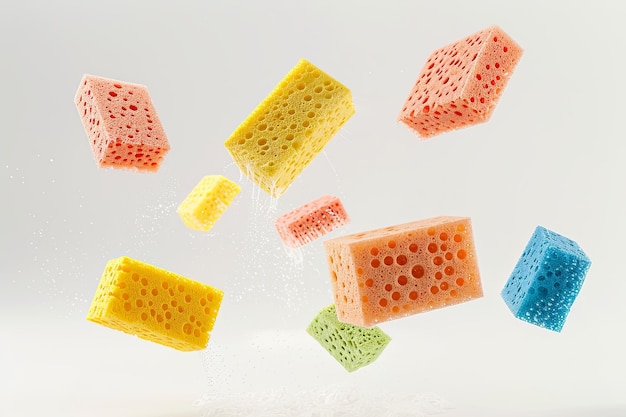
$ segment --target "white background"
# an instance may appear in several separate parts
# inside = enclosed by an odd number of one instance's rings
[[[451,416],[626,416],[626,373],[624,248],[625,220],[624,52],[626,41],[621,2],[390,1],[381,3],[349,1],[178,2],[4,1],[0,4],[0,125],[0,189],[3,203],[0,221],[0,416],[81,416],[190,417],[215,414],[220,406],[226,415],[367,415],[363,408],[379,403],[378,415],[423,415],[440,410]],[[272,227],[274,217],[326,193],[340,196],[353,221],[331,237],[441,215],[471,216],[485,294],[483,299],[381,325],[393,340],[375,363],[349,375],[303,331],[318,311],[332,301],[321,240],[295,253],[285,250]],[[241,176],[222,143],[302,56],[351,88],[357,113],[276,203]],[[89,323],[84,318],[106,261],[124,254],[224,289],[226,296],[208,348],[205,352],[182,353]],[[496,23],[526,50],[490,122],[422,141],[395,119],[430,51]],[[72,99],[84,72],[147,85],[172,146],[158,174],[98,170]],[[539,224],[577,241],[594,262],[561,335],[513,319],[498,295],[534,229]],[[210,233],[193,232],[182,225],[174,210],[201,177],[220,173],[240,183],[244,190]]]

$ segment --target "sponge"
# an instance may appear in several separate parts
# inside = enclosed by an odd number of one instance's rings
[[[325,195],[293,210],[282,215],[276,220],[275,225],[280,237],[287,246],[294,248],[303,246],[336,229],[349,222],[349,218],[339,198],[331,195]]]
[[[220,175],[210,175],[204,177],[194,188],[191,192],[179,206],[177,212],[185,225],[192,229],[200,231],[209,231],[239,193],[241,189],[238,185],[225,177]]]
[[[427,138],[451,130],[488,121],[491,116],[498,100],[523,53],[522,48],[497,26],[492,26],[434,51],[424,65],[399,115],[398,119],[422,137]]]
[[[203,349],[208,345],[209,333],[213,328],[223,297],[223,291],[127,257],[119,257],[108,262],[87,315],[87,320],[182,351],[190,351]]]
[[[322,309],[308,327],[307,332],[339,362],[347,371],[352,372],[375,361],[392,339],[378,327],[367,329],[338,321],[334,304]]]
[[[157,171],[170,147],[165,133],[146,87],[142,85],[125,82],[84,74],[75,97],[75,102],[98,166],[128,169],[147,172]]]
[[[442,216],[345,236],[329,240],[324,242],[331,279],[331,283],[339,320],[359,326],[371,326],[378,323],[478,298],[483,296],[470,219],[466,217]]]
[[[591,261],[576,242],[538,225],[501,293],[502,297],[509,308],[517,318],[559,333],[562,329],[568,314],[582,286],[588,270],[591,265]]]
[[[261,188],[273,197],[280,197],[310,162],[324,147],[354,113],[351,93],[349,89],[309,62],[302,58],[298,63],[233,133],[225,142],[225,146],[242,172]]]

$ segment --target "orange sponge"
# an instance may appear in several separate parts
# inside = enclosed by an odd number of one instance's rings
[[[420,137],[427,138],[451,130],[487,121],[491,116],[499,98],[523,53],[523,49],[501,29],[495,25],[434,51],[425,64],[399,115],[398,119],[416,132]]]
[[[142,85],[125,82],[84,74],[75,97],[75,103],[91,145],[97,166],[129,169],[147,172],[157,171],[170,147],[169,143],[146,87]]]
[[[293,248],[303,246],[341,226],[345,225],[350,220],[339,198],[331,195],[326,195],[321,197],[280,216],[275,222],[275,226],[281,238],[286,245]]]
[[[443,216],[345,236],[325,241],[325,245],[336,309],[339,320],[353,325],[369,327],[381,322],[482,297],[482,291],[470,219],[465,217],[453,217]]]

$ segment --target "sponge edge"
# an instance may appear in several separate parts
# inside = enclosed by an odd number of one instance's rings
[[[307,328],[307,332],[343,366],[347,371],[352,372],[375,361],[392,339],[378,327],[364,328],[338,321],[334,304],[320,311]]]
[[[128,257],[121,257],[108,261],[86,318],[95,323],[182,351],[200,350],[206,347],[223,298],[223,291],[210,286]]]

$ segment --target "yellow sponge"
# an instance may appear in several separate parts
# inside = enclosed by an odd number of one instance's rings
[[[192,191],[178,207],[177,211],[183,222],[186,226],[192,229],[202,231],[206,231],[210,230],[233,200],[239,193],[241,189],[238,185],[225,177],[220,175],[210,175],[205,177],[196,185]]]
[[[209,333],[213,328],[223,296],[223,291],[127,257],[119,257],[108,262],[87,316],[87,320],[149,340],[182,351],[190,351],[204,349],[209,341]]]
[[[240,170],[262,189],[274,197],[282,195],[295,179],[355,112],[350,90],[306,60],[301,59],[298,63],[224,143]]]

